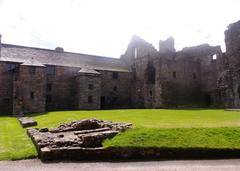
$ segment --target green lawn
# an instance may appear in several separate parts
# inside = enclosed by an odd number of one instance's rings
[[[0,160],[7,160],[12,159],[12,160],[16,159],[27,158],[36,156],[36,152],[34,146],[31,141],[28,137],[26,133],[25,129],[22,128],[16,118],[12,117],[0,117]]]
[[[117,136],[113,139],[105,142],[103,146],[116,146],[161,147],[195,147],[218,148],[236,148],[240,149],[240,112],[232,112],[221,110],[210,110],[200,109],[178,110],[150,109],[142,109],[140,110],[112,110],[90,111],[70,111],[50,112],[43,114],[35,114],[31,115],[38,123],[38,127],[55,127],[64,122],[68,122],[79,119],[88,118],[93,118],[116,121],[129,122],[134,124],[135,128]],[[19,159],[36,156],[36,152],[33,145],[27,135],[25,131],[14,117],[0,117],[0,160]]]

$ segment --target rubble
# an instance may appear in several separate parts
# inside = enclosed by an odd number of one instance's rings
[[[80,120],[62,124],[59,127],[50,129],[46,128],[40,128],[42,129],[35,128],[31,128],[27,129],[28,136],[30,136],[36,147],[40,157],[43,156],[45,152],[49,153],[58,151],[64,149],[71,149],[71,150],[75,148],[79,150],[80,149],[85,149],[100,148],[102,147],[102,143],[105,139],[112,138],[120,132],[122,132],[130,128],[132,128],[132,124],[128,123],[121,123],[108,121],[104,121],[95,119],[86,119],[84,120]]]

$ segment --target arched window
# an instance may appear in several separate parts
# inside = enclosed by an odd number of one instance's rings
[[[148,62],[147,68],[145,74],[147,79],[147,83],[150,84],[155,84],[155,68],[152,62]]]

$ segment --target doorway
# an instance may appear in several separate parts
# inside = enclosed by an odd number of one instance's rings
[[[105,96],[101,96],[101,109],[105,109],[105,104],[106,106],[105,101]]]
[[[210,93],[206,93],[204,96],[205,105],[207,106],[211,106],[212,104],[212,99]]]

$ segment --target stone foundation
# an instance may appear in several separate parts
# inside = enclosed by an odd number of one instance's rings
[[[61,156],[65,158],[64,156],[69,156],[69,158],[75,154],[81,155],[91,153],[95,153],[100,150],[102,154],[102,143],[105,139],[112,138],[120,132],[124,131],[132,127],[132,124],[128,123],[120,123],[110,122],[93,119],[88,119],[82,120],[72,122],[68,124],[62,124],[57,128],[52,129],[44,128],[40,129],[34,128],[27,129],[27,133],[31,138],[37,149],[39,155],[41,159],[57,158],[53,156]]]

